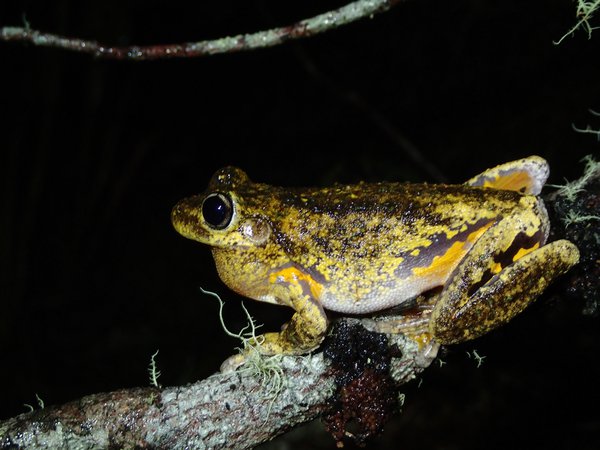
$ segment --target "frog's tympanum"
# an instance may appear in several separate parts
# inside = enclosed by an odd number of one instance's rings
[[[280,333],[266,333],[260,350],[266,354],[303,354],[317,348],[326,333],[327,319],[324,309],[353,314],[366,314],[413,302],[420,294],[437,289],[426,329],[428,336],[441,344],[451,344],[473,339],[505,323],[523,310],[557,277],[578,262],[579,254],[576,246],[564,239],[545,244],[549,230],[548,216],[539,194],[549,174],[548,163],[540,157],[533,156],[490,169],[460,185],[392,183],[386,182],[311,188],[285,188],[252,182],[242,170],[230,167],[219,170],[212,178],[205,193],[182,200],[172,210],[172,222],[182,236],[210,245],[220,278],[233,290],[251,299],[293,307],[296,313]],[[244,361],[243,355],[226,361],[223,369],[230,370]]]

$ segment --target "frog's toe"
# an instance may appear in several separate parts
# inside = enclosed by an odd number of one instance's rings
[[[246,360],[246,356],[243,354],[237,354],[229,357],[221,364],[220,369],[220,373],[229,373],[234,372],[238,368],[244,364]]]

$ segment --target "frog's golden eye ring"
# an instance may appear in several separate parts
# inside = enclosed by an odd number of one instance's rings
[[[202,204],[202,214],[205,221],[211,228],[221,230],[227,227],[231,222],[233,215],[233,205],[230,197],[221,193],[210,193],[204,200]]]

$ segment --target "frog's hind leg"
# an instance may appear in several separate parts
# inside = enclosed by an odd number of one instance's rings
[[[432,341],[431,335],[429,331],[429,323],[434,306],[437,303],[441,290],[435,290],[423,295],[419,296],[414,306],[407,311],[399,314],[385,314],[378,318],[367,320],[365,319],[363,323],[371,330],[376,332],[390,334],[403,334],[417,342],[420,346],[424,346]]]
[[[529,194],[538,195],[547,179],[549,174],[549,167],[547,162],[542,158],[538,156],[531,156],[522,159],[506,163],[487,170],[480,174],[468,180],[465,184],[472,186],[515,191],[525,194]]]
[[[429,325],[429,331],[440,344],[453,344],[476,338],[507,322],[522,311],[545,290],[552,281],[578,262],[579,253],[575,245],[565,240],[555,241],[540,248],[546,237],[539,231],[529,236],[527,232],[514,225],[519,222],[508,218],[502,220],[486,231],[450,276],[433,311]]]

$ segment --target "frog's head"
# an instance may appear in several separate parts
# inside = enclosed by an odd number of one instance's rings
[[[234,167],[226,167],[216,172],[213,176],[206,191],[202,194],[183,199],[175,205],[170,216],[176,230],[185,237],[212,246],[210,247],[228,249],[260,246],[265,244],[271,235],[272,230],[269,220],[263,213],[264,208],[257,201],[257,197],[263,197],[262,189],[265,185],[254,184],[242,170]]]

